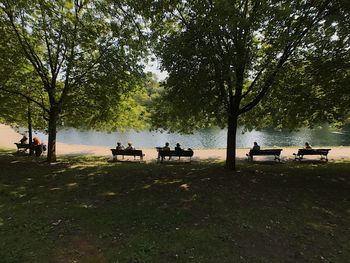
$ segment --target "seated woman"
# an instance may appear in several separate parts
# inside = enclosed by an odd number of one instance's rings
[[[116,150],[124,150],[124,146],[120,144],[122,143],[118,142],[117,143]]]
[[[312,149],[311,145],[307,142],[305,142],[305,147],[303,148],[308,149]]]
[[[132,146],[132,142],[128,142],[128,146],[124,149],[127,150],[135,150],[135,147]]]
[[[257,142],[254,142],[254,145],[252,149],[254,151],[259,151],[260,149],[260,147]]]
[[[34,137],[33,140],[33,145],[35,153],[36,156],[39,157],[40,157],[43,151],[43,146],[40,140],[38,139],[40,138]]]

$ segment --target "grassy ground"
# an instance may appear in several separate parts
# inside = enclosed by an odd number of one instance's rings
[[[99,158],[62,158],[58,164],[49,165],[41,159],[13,156],[3,151],[0,155],[0,262],[214,262],[350,262],[350,163],[291,163],[283,164],[261,163],[241,163],[237,173],[229,172],[222,168],[222,163],[166,164],[111,163]]]

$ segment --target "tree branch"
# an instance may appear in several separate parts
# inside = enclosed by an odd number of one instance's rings
[[[48,113],[49,113],[49,110],[44,106],[45,105],[35,100],[29,96],[18,91],[15,91],[7,89],[3,87],[0,87],[0,91],[2,90],[9,93],[14,94],[21,96],[34,103],[41,107],[42,109]]]

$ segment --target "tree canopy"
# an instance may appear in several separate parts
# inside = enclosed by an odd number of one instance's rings
[[[154,26],[158,39],[156,50],[164,69],[169,72],[169,77],[164,85],[164,92],[155,115],[155,124],[171,129],[183,131],[192,130],[201,126],[216,125],[228,127],[228,134],[226,164],[231,169],[235,169],[235,141],[237,125],[239,116],[251,110],[267,95],[286,62],[300,50],[306,48],[306,37],[323,24],[323,20],[331,14],[336,5],[327,0],[309,1],[296,0],[292,1],[251,1],[247,0],[233,1],[222,0],[212,1],[165,1],[153,2],[153,9],[156,15]]]
[[[130,92],[138,89],[144,77],[141,59],[146,53],[145,37],[146,33],[143,29],[142,20],[134,11],[132,4],[137,4],[133,1],[107,1],[62,0],[56,1],[35,0],[31,1],[0,1],[2,19],[7,27],[11,29],[11,40],[23,53],[41,82],[39,94],[44,94],[43,99],[39,101],[32,97],[33,92],[29,93],[32,99],[44,110],[48,124],[49,139],[48,144],[48,161],[56,160],[55,147],[57,125],[63,122],[62,116],[66,118],[66,122],[89,126],[100,124],[103,116],[110,118],[118,117],[120,99],[127,97]],[[94,117],[87,118],[87,112]],[[85,113],[83,120],[81,113]],[[109,113],[104,115],[98,113]]]
[[[306,48],[300,50],[295,55],[292,60],[283,67],[279,77],[275,83],[273,89],[263,100],[257,109],[244,116],[244,122],[250,129],[254,128],[273,127],[291,129],[299,128],[303,126],[312,127],[317,124],[328,123],[339,127],[349,121],[350,114],[348,105],[350,100],[350,44],[349,40],[350,36],[350,3],[347,1],[340,1],[338,8],[333,10],[332,14],[323,20],[321,26],[306,38],[305,43]]]

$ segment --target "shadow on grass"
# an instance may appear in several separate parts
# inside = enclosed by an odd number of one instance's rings
[[[332,162],[324,164],[302,163],[286,163],[282,165],[269,162],[239,162],[237,172],[228,171],[223,168],[223,162],[213,161],[171,164],[115,162],[109,163],[107,158],[72,156],[62,158],[53,166],[34,158],[14,157],[5,153],[0,155],[0,167],[5,172],[0,175],[0,256],[3,262],[164,262],[289,262],[322,261],[321,256],[329,261],[344,262],[350,257],[349,231],[350,227],[349,195],[350,185],[349,171],[350,162]]]

